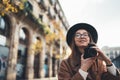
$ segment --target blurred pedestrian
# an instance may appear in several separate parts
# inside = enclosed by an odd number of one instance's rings
[[[48,58],[46,58],[45,61],[44,67],[45,77],[48,77]]]

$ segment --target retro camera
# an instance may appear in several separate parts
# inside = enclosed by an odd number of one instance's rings
[[[85,52],[83,58],[84,56],[84,59],[92,57],[95,57],[97,55],[97,51],[93,48],[91,47],[96,45],[94,44],[88,44],[88,45],[84,50]]]

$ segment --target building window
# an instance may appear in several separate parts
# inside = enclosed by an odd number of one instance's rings
[[[51,5],[55,5],[56,1],[57,0],[50,0],[50,3]]]
[[[9,38],[10,30],[10,26],[7,25],[9,25],[8,22],[9,22],[7,18],[5,17],[7,16],[2,17],[1,15],[0,17],[0,80],[5,80],[5,76],[7,74],[5,73],[7,69],[7,63],[8,57],[9,49],[8,45],[9,47],[9,40],[10,42]]]
[[[28,51],[27,46],[28,41],[29,43],[28,37],[28,35],[29,37],[28,32],[26,28],[22,28],[21,30],[20,28],[19,42],[18,48],[18,52],[17,55],[18,53],[17,58],[16,71],[16,80],[23,80],[25,78],[25,74],[24,76],[26,70],[27,56],[27,49]]]
[[[1,17],[0,15],[0,45],[3,44],[1,45],[6,45],[6,39],[9,38],[10,34],[10,27],[8,26],[9,24],[7,20],[9,20],[4,17]]]
[[[20,29],[20,39],[24,40],[26,36],[23,30],[24,29]]]
[[[19,38],[20,43],[26,45],[24,44],[28,44],[27,35],[26,37],[27,30],[25,28],[21,28],[23,29],[20,29],[20,33]]]
[[[35,0],[39,3],[43,0]]]
[[[117,56],[119,56],[120,54],[120,50],[117,50]]]
[[[47,11],[48,10],[48,6],[49,6],[48,0],[40,0],[39,4],[41,9],[44,9],[42,10]]]
[[[48,11],[48,15],[50,19],[55,19],[55,13],[53,9],[54,8],[49,7]]]
[[[29,11],[33,11],[33,6],[32,5],[28,0],[25,4],[25,8]]]
[[[42,22],[43,20],[43,15],[40,14],[39,17]]]
[[[5,23],[4,19],[0,16],[0,29],[3,30],[5,29]]]

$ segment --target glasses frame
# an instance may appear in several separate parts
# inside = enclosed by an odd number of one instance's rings
[[[86,38],[90,36],[89,35],[88,33],[79,34],[81,33],[75,33],[74,37],[75,35],[75,38],[79,39],[80,38],[84,38],[82,37]]]

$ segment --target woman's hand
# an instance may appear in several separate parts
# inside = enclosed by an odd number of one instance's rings
[[[87,72],[87,71],[95,61],[96,59],[96,57],[93,57],[84,59],[82,54],[81,57],[81,67],[80,67],[83,71]]]
[[[107,55],[103,53],[102,50],[101,50],[96,46],[92,47],[95,48],[97,50],[98,54],[97,53],[98,58],[105,61],[106,65],[111,65],[112,63],[110,59],[109,60],[108,56],[105,56]]]

